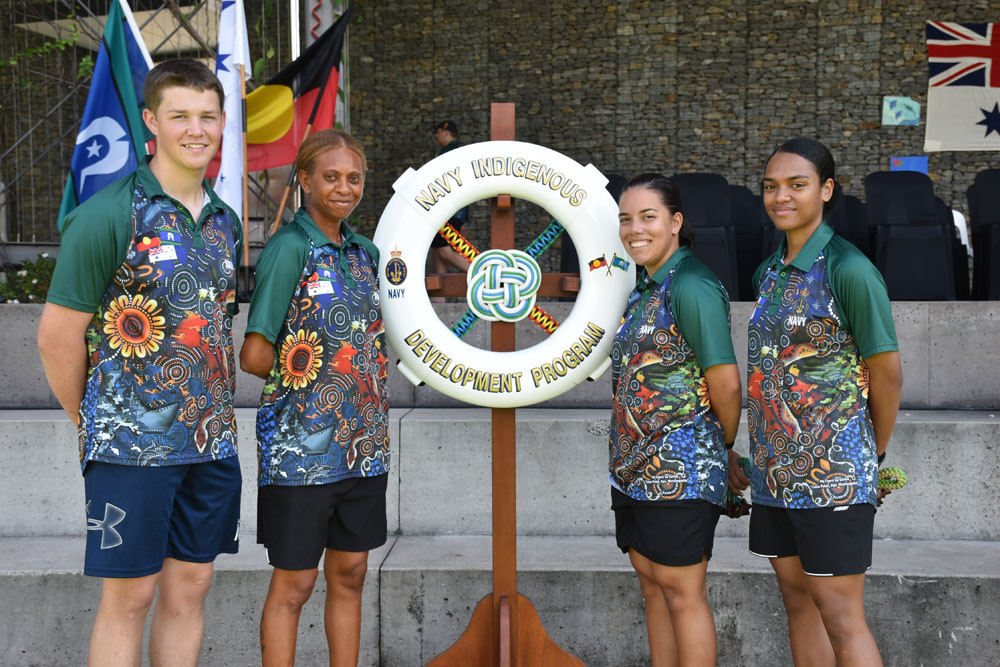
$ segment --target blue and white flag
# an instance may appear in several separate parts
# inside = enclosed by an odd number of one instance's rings
[[[960,23],[929,21],[926,25],[929,71],[925,151],[955,151],[1000,150],[1000,23]]]
[[[226,122],[221,147],[221,161],[217,179],[214,186],[216,192],[235,212],[242,220],[243,194],[242,182],[244,167],[244,144],[242,135],[244,128],[244,107],[240,77],[240,65],[244,65],[244,73],[248,75],[250,71],[250,58],[243,0],[223,0],[220,16],[216,73],[224,89]]]
[[[141,157],[145,157],[146,130],[140,113],[143,105],[141,84],[152,65],[152,61],[125,0],[119,0],[111,4],[95,64],[90,88],[73,155],[58,219],[58,228],[62,230],[65,216],[77,206],[104,187],[135,170]]]

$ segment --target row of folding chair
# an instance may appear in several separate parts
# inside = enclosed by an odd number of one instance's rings
[[[979,174],[968,192],[972,243],[975,255],[972,293],[969,288],[968,261],[949,207],[935,194],[929,176],[916,172],[874,172],[864,179],[866,202],[842,192],[827,219],[836,232],[866,254],[884,276],[891,300],[1000,299],[1000,170],[988,170]],[[770,221],[764,209],[761,196],[740,185],[729,184],[722,175],[711,173],[686,173],[672,176],[681,192],[685,218],[695,227],[694,254],[713,270],[734,300],[753,300],[752,274],[760,262],[777,249],[782,236]],[[575,270],[576,255],[568,238],[563,246],[563,270]],[[617,200],[626,179],[620,175],[610,175],[608,189]]]
[[[968,263],[948,206],[934,194],[932,181],[925,175],[914,172],[875,172],[865,179],[866,203],[853,196],[841,194],[836,205],[827,218],[837,233],[855,245],[871,259],[885,277],[890,298],[894,300],[948,300],[969,298]],[[781,236],[768,219],[760,197],[743,186],[731,185],[719,174],[678,174],[673,177],[681,191],[685,215],[696,227],[695,254],[714,270],[733,298],[752,300],[752,274],[759,262],[777,249]],[[1000,243],[999,225],[989,238],[989,243]]]

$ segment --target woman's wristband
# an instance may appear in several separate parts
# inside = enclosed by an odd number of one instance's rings
[[[877,462],[880,467],[883,462],[884,462],[886,456],[886,452],[882,452],[884,453],[877,455]]]
[[[727,450],[731,450],[734,448],[735,442],[734,440],[733,442],[729,442],[725,443],[725,446]]]

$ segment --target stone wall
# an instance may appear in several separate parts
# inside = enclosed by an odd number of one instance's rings
[[[511,0],[502,4],[478,0],[415,0],[402,3],[357,3],[349,41],[352,70],[352,130],[369,149],[371,170],[361,213],[370,232],[391,195],[392,181],[409,166],[418,167],[436,154],[430,128],[447,117],[457,122],[465,143],[489,138],[489,105],[494,101],[517,103],[517,138],[553,147],[583,163],[592,162],[606,173],[713,171],[756,191],[764,160],[776,145],[793,135],[812,135],[832,149],[845,192],[864,198],[863,179],[869,172],[888,169],[889,155],[922,155],[926,106],[927,72],[924,24],[927,19],[972,22],[1000,20],[1000,2],[963,0],[829,0],[823,3],[781,0],[763,5],[742,0],[702,3],[626,0],[613,4],[583,0]],[[957,210],[966,211],[965,191],[977,171],[998,164],[994,153],[930,153],[930,172],[938,195]],[[920,127],[882,127],[882,95],[908,95],[922,104]],[[487,206],[475,205],[468,236],[480,246],[486,243]],[[542,211],[526,205],[518,220],[548,217]],[[520,243],[541,227],[521,225]]]

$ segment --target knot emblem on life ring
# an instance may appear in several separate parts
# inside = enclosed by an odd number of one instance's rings
[[[494,249],[479,254],[472,263],[468,271],[467,301],[470,307],[480,318],[491,321],[517,322],[527,316],[534,306],[536,294],[541,285],[541,271],[536,261],[523,251]]]

